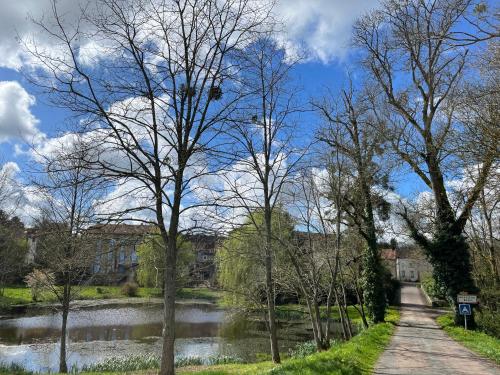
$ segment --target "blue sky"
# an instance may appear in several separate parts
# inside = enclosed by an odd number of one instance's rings
[[[35,18],[41,17],[49,8],[50,0],[25,0],[5,3],[0,16],[0,162],[15,162],[20,170],[16,177],[23,182],[28,183],[27,173],[33,161],[28,154],[24,153],[29,147],[26,141],[40,135],[49,138],[59,135],[66,127],[66,121],[70,113],[47,104],[43,96],[23,76],[19,71],[30,68],[30,59],[25,55],[15,36],[28,37],[35,32],[35,28],[26,18],[27,11]],[[378,4],[378,1],[354,0],[347,2],[340,0],[278,0],[276,10],[285,21],[285,28],[289,45],[307,50],[308,60],[298,65],[293,72],[294,81],[303,89],[300,94],[303,102],[307,103],[310,99],[319,97],[328,86],[335,93],[347,79],[347,73],[350,72],[355,81],[364,79],[363,72],[356,63],[352,49],[349,45],[352,25],[355,19]],[[410,196],[427,189],[413,173],[399,173],[393,177],[398,193],[405,197]],[[319,124],[318,118],[309,112],[301,116],[302,128],[307,129],[306,136],[312,137]],[[71,18],[76,9],[74,0],[59,0],[58,5]]]

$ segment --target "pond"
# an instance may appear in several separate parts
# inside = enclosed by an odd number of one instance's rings
[[[89,309],[70,311],[68,323],[68,366],[80,367],[86,364],[98,363],[109,357],[121,357],[144,354],[155,354],[159,356],[161,351],[162,309],[160,305],[134,305],[121,307]],[[251,321],[229,311],[220,309],[213,305],[200,304],[198,305],[178,305],[176,309],[176,357],[199,357],[205,359],[212,356],[223,355],[235,356],[246,361],[255,361],[258,353],[269,353],[269,341],[263,322]],[[0,362],[21,364],[27,369],[34,371],[56,371],[58,367],[58,347],[61,318],[60,313],[50,313],[38,316],[29,316],[0,320]],[[311,339],[310,324],[306,321],[295,320],[280,323],[280,350],[285,351],[299,343]]]

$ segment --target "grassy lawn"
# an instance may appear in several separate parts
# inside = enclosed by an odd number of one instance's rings
[[[87,300],[93,300],[119,298],[130,298],[123,294],[120,286],[87,286],[80,289],[78,299]],[[5,287],[3,296],[0,296],[0,308],[7,308],[11,306],[32,303],[31,293],[29,288],[23,286]],[[183,299],[205,299],[213,302],[217,302],[221,296],[222,292],[206,288],[182,288],[178,294],[178,298]],[[161,297],[161,293],[159,289],[155,288],[147,288],[139,287],[137,293],[137,297],[147,298],[150,297]],[[49,293],[42,293],[38,302],[55,302],[54,296]]]
[[[307,306],[295,304],[284,305],[276,306],[276,314],[279,319],[289,320],[298,319],[308,318],[308,313]],[[348,306],[348,312],[349,316],[353,322],[361,321],[361,317],[357,309],[353,306]],[[336,306],[332,306],[331,313],[331,318],[335,320],[335,319],[339,320],[339,312]],[[321,305],[320,310],[322,318],[326,318],[326,307]]]
[[[454,323],[452,314],[446,314],[437,318],[437,322],[445,331],[449,336],[458,341],[471,350],[481,355],[494,361],[498,364],[500,364],[500,340],[483,332],[467,330],[460,326],[455,326]]]

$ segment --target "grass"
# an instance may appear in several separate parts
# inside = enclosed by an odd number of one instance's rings
[[[482,356],[492,360],[498,364],[500,364],[500,339],[494,337],[482,332],[470,330],[465,330],[463,327],[454,325],[453,314],[445,314],[437,318],[437,322],[445,331],[448,335],[468,348]]]
[[[85,286],[79,290],[79,295],[77,299],[88,300],[131,298],[123,294],[120,286]],[[33,303],[30,289],[24,286],[12,286],[4,288],[4,293],[0,297],[0,309],[7,309],[13,306]],[[215,303],[221,298],[222,292],[206,288],[183,288],[178,293],[178,298],[183,299],[205,299]],[[151,288],[139,287],[137,293],[137,297],[147,298],[156,297],[161,297],[161,291],[156,288]],[[38,302],[56,302],[55,297],[49,293],[42,293]]]
[[[279,319],[289,320],[298,319],[304,319],[308,318],[308,311],[306,306],[297,304],[288,304],[286,305],[276,306],[276,314]],[[349,316],[353,322],[361,321],[361,317],[357,309],[353,306],[348,306],[348,312]],[[336,306],[332,306],[331,313],[331,318],[334,320],[340,320],[339,312]],[[320,306],[320,311],[322,318],[326,318],[326,306]]]
[[[187,368],[182,371],[183,374],[212,375],[261,374],[268,374],[279,375],[283,374],[292,375],[323,374],[355,375],[370,374],[377,360],[388,344],[395,329],[395,324],[399,319],[399,311],[390,308],[385,323],[380,323],[365,330],[348,342],[338,344],[329,350],[324,352],[313,354],[304,358],[300,358],[285,360],[282,365],[276,365],[271,362],[265,362],[250,364],[235,364],[192,369]]]

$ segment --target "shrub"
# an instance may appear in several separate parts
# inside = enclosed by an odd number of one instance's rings
[[[14,363],[8,364],[1,362],[0,363],[0,375],[8,375],[32,375],[33,373],[32,372],[25,369],[20,365]]]
[[[188,357],[181,357],[176,359],[175,362],[175,367],[180,367],[203,365],[203,360],[199,357],[190,356]]]
[[[160,361],[158,357],[151,355],[138,355],[140,356],[122,357],[112,357],[96,364],[86,365],[82,367],[82,372],[117,372],[136,371],[160,367]]]
[[[101,287],[96,287],[96,293],[99,294],[103,294],[104,292],[103,288]]]
[[[134,282],[127,282],[122,286],[121,290],[122,294],[127,295],[125,296],[133,297],[137,296],[138,289],[138,285]]]
[[[293,358],[303,358],[312,354],[316,352],[317,348],[315,343],[311,341],[307,341],[307,342],[300,343],[296,345],[294,349],[289,349],[289,356]]]
[[[442,300],[446,300],[446,291],[444,287],[438,284],[432,276],[427,276],[422,280],[421,285],[424,290],[430,298],[435,299]]]
[[[55,284],[55,277],[53,273],[47,270],[35,269],[27,275],[24,280],[28,287],[30,288],[33,302],[38,302],[41,293],[49,289],[53,285]]]
[[[208,364],[211,365],[231,364],[244,363],[243,359],[233,356],[218,355],[213,357],[208,358]]]
[[[475,314],[477,327],[482,331],[497,338],[500,338],[500,312],[491,310],[486,308],[481,308],[477,310]]]

